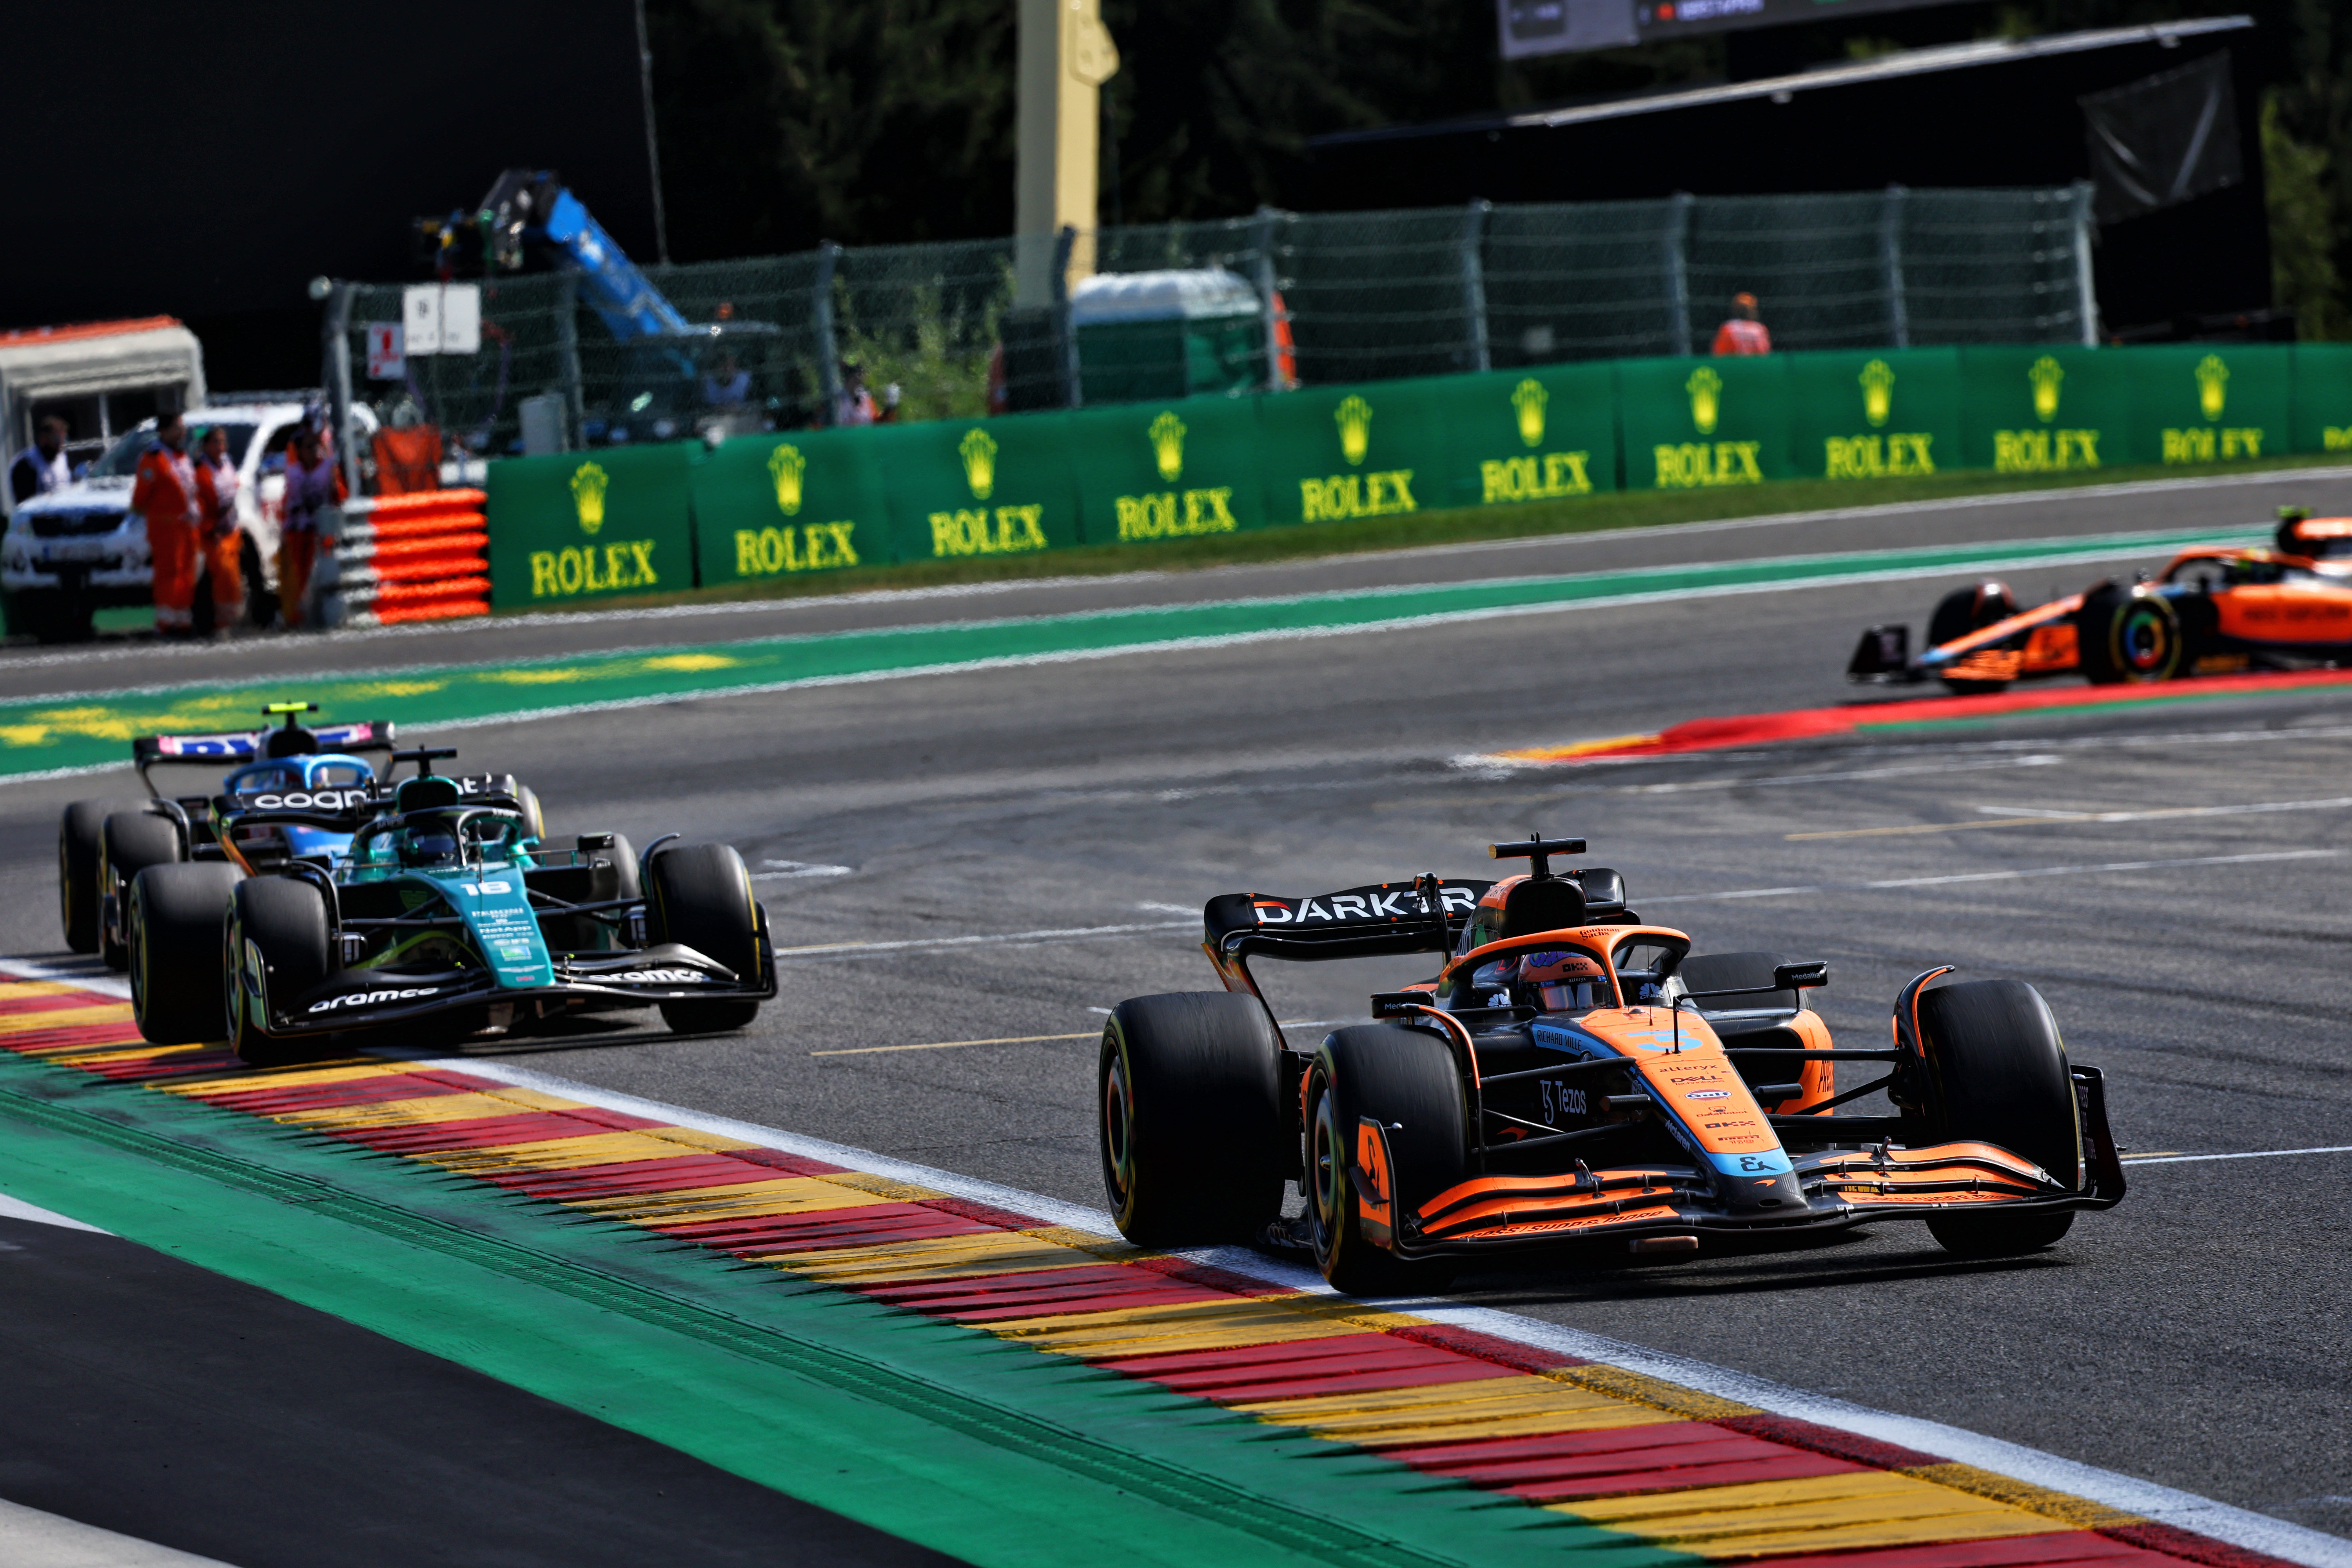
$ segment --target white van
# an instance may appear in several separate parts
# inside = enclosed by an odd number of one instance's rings
[[[73,640],[89,635],[93,609],[152,604],[152,567],[144,518],[128,510],[138,460],[153,445],[156,422],[151,418],[118,439],[69,486],[19,504],[0,541],[0,581],[9,631],[31,633],[46,642]],[[287,451],[316,395],[293,395],[286,400],[222,401],[184,411],[193,449],[197,430],[213,426],[226,432],[228,454],[240,474],[237,501],[247,616],[255,625],[267,626],[277,616],[277,553]],[[193,605],[199,631],[210,629],[214,601],[203,560]],[[363,405],[352,409],[355,433],[363,445],[374,436],[376,418]]]

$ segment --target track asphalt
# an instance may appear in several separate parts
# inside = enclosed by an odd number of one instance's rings
[[[471,730],[462,761],[529,778],[561,831],[688,832],[742,847],[791,956],[786,995],[741,1037],[679,1041],[628,1025],[480,1046],[469,1056],[749,1122],[813,1133],[1067,1204],[1099,1205],[1090,1110],[1096,1010],[1125,995],[1209,984],[1195,942],[1200,900],[1240,887],[1303,893],[1433,868],[1476,875],[1485,840],[1528,828],[1581,833],[1633,881],[1637,908],[1690,928],[1707,950],[1766,947],[1832,963],[1825,1011],[1843,1037],[1874,1040],[1900,982],[1936,961],[2031,979],[2051,996],[2075,1055],[2109,1071],[2123,1140],[2152,1155],[2331,1149],[2352,1143],[2345,1072],[2343,758],[2352,704],[2332,690],[2284,690],[2141,712],[2021,714],[1974,730],[1868,736],[1584,767],[1496,763],[1495,753],[1659,730],[1692,717],[1836,705],[1859,626],[1924,615],[1948,574],[1613,605],[716,697]],[[2000,1266],[1958,1264],[1899,1227],[1818,1251],[1720,1256],[1667,1267],[1573,1256],[1463,1277],[1454,1300],[2021,1444],[2341,1535],[2352,1532],[2341,1321],[2347,1231],[2340,1154],[2145,1166],[2122,1209],[2087,1218],[2050,1255]],[[761,637],[1233,600],[1880,549],[2257,526],[2280,500],[2347,510],[2341,476],[1392,556],[1335,564],[1021,589],[1002,594],[486,629],[466,640],[253,646],[221,662],[89,656],[0,667],[10,699],[286,673],[297,654],[345,668],[577,657],[596,646],[701,648],[740,631]],[[23,781],[0,795],[0,949],[53,952],[52,845],[58,805],[111,781]],[[1302,978],[1286,1018],[1345,1018],[1387,977],[1344,965]],[[2159,560],[2150,548],[2054,566],[2015,582],[2024,598]]]

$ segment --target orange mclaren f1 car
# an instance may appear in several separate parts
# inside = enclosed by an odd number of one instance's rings
[[[1224,894],[1204,906],[1205,949],[1226,990],[1140,997],[1119,1004],[1107,1024],[1097,1067],[1102,1167],[1118,1228],[1135,1243],[1170,1247],[1246,1240],[1307,1246],[1335,1287],[1364,1295],[1429,1286],[1449,1258],[1604,1237],[1643,1252],[1682,1253],[1738,1235],[1822,1233],[1886,1219],[1922,1219],[1945,1248],[1971,1257],[2019,1254],[2054,1244],[2080,1210],[2113,1207],[2126,1189],[2096,1068],[2070,1064],[2052,1012],[2033,987],[2014,979],[1958,980],[1948,964],[1926,970],[1896,996],[1889,1046],[1838,1049],[1801,993],[1827,984],[1827,965],[1752,952],[1694,956],[1689,935],[1640,921],[1613,869],[1551,870],[1549,858],[1582,854],[1583,839],[1536,839],[1488,847],[1491,857],[1529,859],[1531,871],[1492,883],[1424,877],[1309,898]],[[1436,978],[1373,995],[1371,1024],[1339,1028],[1303,1050],[1286,1040],[1250,970],[1253,959],[1326,960],[1436,953]],[[1840,1107],[1883,1089],[1896,1110],[1891,1116],[1838,1114]],[[1839,1063],[1876,1063],[1885,1074],[1837,1089]],[[1286,1182],[1306,1200],[1303,1220],[1281,1218]]]
[[[2094,683],[2153,683],[2188,675],[2352,663],[2352,518],[2317,518],[2292,508],[2284,510],[2273,549],[2199,547],[2179,554],[2153,580],[2126,584],[2105,580],[2084,591],[2021,612],[2006,584],[1991,581],[1948,594],[1930,616],[1925,651],[1912,658],[1905,625],[1867,627],[1848,668],[1849,679],[1917,683],[1934,678],[1959,694],[1997,691],[2020,679],[2079,672]]]

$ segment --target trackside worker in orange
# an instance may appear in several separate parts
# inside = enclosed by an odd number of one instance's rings
[[[1754,294],[1742,291],[1733,297],[1731,316],[1721,323],[1713,343],[1713,353],[1717,356],[1764,355],[1771,352],[1770,333],[1760,320],[1759,302]]]
[[[184,636],[191,632],[199,514],[194,466],[186,452],[186,430],[181,415],[170,412],[159,419],[156,445],[140,458],[130,508],[144,515],[152,567],[152,587],[156,629],[163,636]]]
[[[281,540],[279,556],[279,595],[283,622],[289,627],[303,625],[305,597],[320,542],[320,511],[348,498],[343,478],[318,430],[306,426],[296,438],[287,470],[281,513]]]
[[[244,603],[242,574],[242,539],[236,506],[236,493],[242,479],[228,455],[226,432],[215,425],[201,432],[194,468],[200,522],[200,550],[209,580],[215,615],[213,625],[215,637],[226,637],[241,617]]]

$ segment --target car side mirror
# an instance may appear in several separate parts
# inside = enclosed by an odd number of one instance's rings
[[[1773,971],[1775,990],[1793,990],[1825,987],[1829,983],[1828,966],[1825,961],[1778,964]]]

